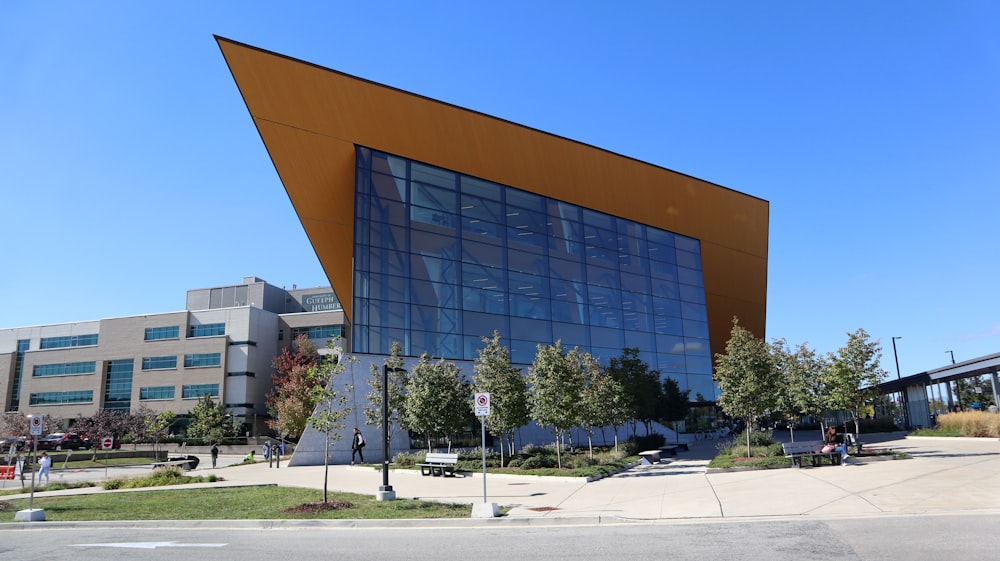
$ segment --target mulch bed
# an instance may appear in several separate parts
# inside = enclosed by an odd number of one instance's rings
[[[288,508],[283,510],[284,513],[293,514],[299,513],[308,514],[334,510],[343,510],[350,509],[355,507],[354,503],[346,501],[329,501],[327,502],[319,502],[307,503]]]

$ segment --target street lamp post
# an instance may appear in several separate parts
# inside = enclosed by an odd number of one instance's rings
[[[401,372],[406,370],[399,368],[390,368],[388,364],[383,365],[382,392],[382,425],[383,433],[382,437],[383,451],[382,484],[379,488],[377,496],[377,500],[395,500],[395,493],[389,482],[389,401],[388,396],[389,372]]]
[[[905,387],[901,387],[900,389],[902,397],[903,413],[903,420],[908,430],[910,425],[909,421],[908,400],[906,395],[906,391]],[[903,337],[892,337],[893,350],[897,373],[897,379],[901,379],[901,375],[898,360],[898,355],[896,347],[896,340]]]
[[[897,379],[901,379],[901,377],[898,360],[898,356],[896,348],[896,340],[903,337],[892,337],[892,341],[895,361],[897,372]]]
[[[951,358],[951,364],[955,364],[954,354],[953,351],[949,350],[950,351],[945,351],[950,354]]]

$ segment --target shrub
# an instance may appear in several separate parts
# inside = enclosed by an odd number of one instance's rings
[[[977,411],[967,411],[943,414],[937,417],[938,427],[944,431],[955,432],[963,436],[976,437],[1000,437],[1000,415],[993,413]]]

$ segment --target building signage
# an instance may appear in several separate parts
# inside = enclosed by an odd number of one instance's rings
[[[302,296],[302,303],[304,310],[310,312],[325,311],[340,310],[342,307],[339,300],[333,292],[310,294]]]

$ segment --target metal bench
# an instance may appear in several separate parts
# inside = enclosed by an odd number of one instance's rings
[[[794,467],[801,467],[803,459],[808,458],[813,467],[821,465],[823,458],[828,458],[831,465],[839,465],[841,461],[841,454],[837,451],[823,452],[822,449],[825,445],[823,441],[802,441],[798,442],[783,443],[783,450],[786,457],[791,459]]]
[[[652,465],[658,463],[660,460],[660,450],[648,450],[646,451],[640,452],[637,454],[641,457],[642,465]]]
[[[458,453],[428,453],[423,463],[417,464],[421,469],[421,474],[425,476],[427,475],[434,476],[454,476],[458,458]]]

